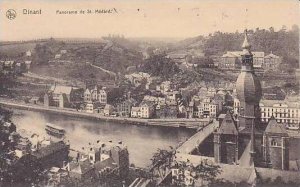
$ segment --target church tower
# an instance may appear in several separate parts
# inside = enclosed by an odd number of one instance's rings
[[[236,122],[233,118],[231,114],[228,112],[227,113],[222,121],[220,121],[220,126],[216,132],[214,134],[214,155],[215,161],[216,163],[237,164],[239,158],[238,149],[238,131],[236,127]]]
[[[262,95],[262,91],[260,82],[257,76],[255,75],[253,65],[253,55],[251,52],[251,46],[248,40],[247,30],[245,30],[245,38],[242,46],[243,50],[242,53],[241,71],[236,82],[236,87],[237,97],[240,102],[240,112],[238,118],[238,127],[239,131],[244,133],[250,135],[250,140],[251,144],[250,147],[250,153],[253,160],[254,160],[255,148],[255,138],[256,124],[259,124],[260,120],[260,115],[259,102]]]
[[[289,137],[287,132],[283,124],[281,124],[277,123],[275,118],[272,116],[264,133],[263,138],[263,159],[265,163],[265,166],[271,168],[275,169],[288,170],[289,168]]]
[[[245,38],[242,46],[243,50],[242,55],[242,61],[241,72],[238,77],[236,84],[237,96],[240,102],[239,128],[240,127],[252,129],[252,123],[259,119],[260,117],[259,104],[262,94],[260,82],[254,72],[253,63],[253,55],[251,52],[251,46],[248,40],[247,31],[245,31]]]

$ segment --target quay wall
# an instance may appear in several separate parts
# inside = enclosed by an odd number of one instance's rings
[[[180,118],[176,119],[151,119],[133,118],[105,116],[100,114],[94,113],[87,113],[78,111],[74,109],[65,108],[51,107],[45,107],[41,105],[27,104],[23,103],[4,100],[0,99],[0,105],[7,108],[12,108],[24,110],[53,113],[56,114],[82,118],[89,119],[115,122],[123,124],[142,125],[154,126],[177,127],[175,128],[182,127],[196,129],[207,124],[209,120],[199,119],[184,119]]]

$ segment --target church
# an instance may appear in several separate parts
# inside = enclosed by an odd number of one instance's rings
[[[237,96],[240,101],[239,115],[235,116],[229,112],[219,119],[219,126],[213,134],[214,159],[216,163],[239,165],[243,167],[263,167],[284,170],[289,170],[289,136],[283,124],[277,123],[274,117],[266,124],[261,122],[259,103],[262,96],[262,90],[260,82],[254,71],[253,62],[253,55],[251,52],[251,46],[248,39],[247,31],[245,31],[245,38],[242,47],[243,49],[242,54],[241,71],[236,82],[236,88]]]

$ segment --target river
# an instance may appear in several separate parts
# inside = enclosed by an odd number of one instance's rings
[[[62,127],[66,130],[66,137],[70,142],[72,148],[79,150],[84,146],[88,145],[89,142],[94,143],[98,140],[105,141],[123,141],[128,148],[130,163],[132,163],[139,167],[146,167],[150,165],[152,156],[158,148],[163,149],[167,149],[171,146],[176,147],[179,143],[184,141],[195,133],[195,130],[191,129],[174,128],[166,127],[142,126],[127,124],[121,124],[113,122],[98,121],[72,117],[61,115],[23,110],[14,110],[14,114],[12,120],[16,125],[18,130],[23,129],[46,136],[45,127],[45,123],[52,123]]]

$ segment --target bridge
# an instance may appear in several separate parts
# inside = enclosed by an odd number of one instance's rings
[[[199,131],[191,137],[179,147],[177,148],[176,153],[185,154],[191,154],[207,137],[213,133],[215,129],[219,126],[219,122],[215,120],[214,121],[203,127],[204,128],[199,129]]]

